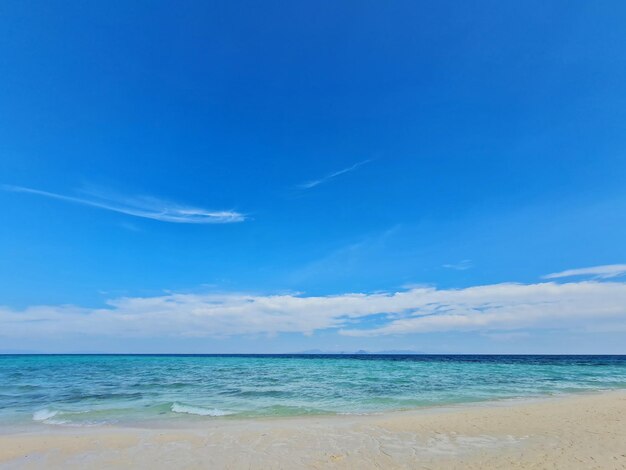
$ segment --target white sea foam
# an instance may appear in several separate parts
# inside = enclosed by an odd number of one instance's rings
[[[54,411],[46,408],[41,410],[36,411],[33,415],[33,420],[36,421],[45,421],[50,419],[58,414],[58,411]]]
[[[171,411],[175,413],[191,414],[195,415],[206,416],[223,416],[233,414],[228,412],[214,408],[215,409],[210,409],[194,406],[186,405],[178,403],[173,403],[171,407]]]

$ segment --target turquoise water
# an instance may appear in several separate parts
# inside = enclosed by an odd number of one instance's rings
[[[92,356],[88,355],[30,356],[8,355],[0,357],[0,424],[11,424],[28,422],[49,425],[92,425],[192,419],[198,420],[324,414],[359,414],[520,397],[536,397],[549,395],[626,388],[626,356],[333,356]]]

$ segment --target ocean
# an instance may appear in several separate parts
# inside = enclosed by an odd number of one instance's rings
[[[0,356],[0,425],[30,424],[68,426],[95,426],[107,424],[150,424],[164,421],[171,422],[288,416],[342,414],[365,414],[518,398],[529,398],[626,388],[626,356],[448,355],[6,355]]]

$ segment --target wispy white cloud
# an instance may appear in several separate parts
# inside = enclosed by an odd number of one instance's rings
[[[31,194],[77,204],[89,206],[133,216],[138,217],[173,223],[202,224],[218,224],[240,222],[246,219],[245,215],[238,212],[228,210],[216,211],[179,205],[150,197],[137,197],[117,196],[103,193],[95,194],[89,194],[84,197],[70,196],[25,187],[5,185],[1,188],[6,191]]]
[[[371,161],[370,159],[356,163],[351,166],[329,174],[321,178],[314,180],[309,181],[298,185],[298,188],[303,189],[310,189],[320,185],[327,182],[332,179],[355,170],[361,166],[365,165]]]
[[[473,267],[471,260],[466,259],[454,264],[444,264],[442,267],[449,269],[458,270],[465,270],[469,269]]]
[[[170,294],[153,297],[126,297],[109,300],[104,308],[84,308],[76,306],[35,306],[20,310],[0,307],[0,338],[61,338],[79,335],[122,338],[133,337],[223,337],[239,335],[273,335],[283,333],[312,334],[316,331],[333,328],[348,336],[399,335],[443,331],[472,331],[503,334],[508,331],[536,329],[587,329],[601,325],[626,322],[626,283],[586,281],[562,284],[547,282],[535,284],[494,284],[458,289],[438,289],[431,287],[418,287],[399,292],[354,293],[327,296],[220,294]]]
[[[585,268],[573,269],[563,271],[549,274],[542,277],[544,279],[555,279],[578,276],[591,276],[598,279],[606,279],[620,276],[626,273],[626,264],[615,264],[611,265],[605,265]]]

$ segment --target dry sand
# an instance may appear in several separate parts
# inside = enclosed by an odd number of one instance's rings
[[[626,392],[610,392],[601,394],[552,399],[533,402],[496,403],[489,405],[392,413],[374,416],[339,416],[319,418],[268,419],[249,421],[225,419],[210,420],[177,428],[140,428],[124,427],[68,428],[42,424],[22,429],[0,428],[0,468],[17,469],[29,468],[96,469],[134,468],[149,469],[298,469],[302,468],[365,469],[487,469],[491,468],[514,469],[521,468],[544,469],[626,469]]]

